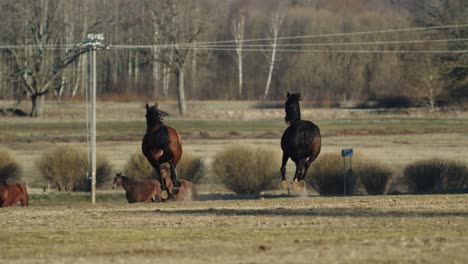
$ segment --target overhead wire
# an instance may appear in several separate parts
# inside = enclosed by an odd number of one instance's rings
[[[348,46],[392,45],[401,44],[441,43],[447,42],[463,42],[468,41],[468,38],[452,38],[448,39],[427,39],[409,40],[387,41],[349,42],[326,42],[304,43],[276,43],[276,52],[311,52],[315,53],[322,52],[349,53],[412,53],[463,53],[468,52],[465,50],[368,50],[361,49],[357,50],[352,50],[334,49],[335,46],[343,47]],[[235,40],[223,40],[221,41],[209,41],[193,43],[160,44],[140,45],[113,44],[106,46],[110,49],[147,49],[157,47],[161,49],[169,49],[180,48],[213,51],[231,51],[236,50]],[[278,41],[285,40],[323,38],[328,37],[351,36],[393,33],[400,32],[405,32],[422,31],[440,29],[459,28],[468,27],[468,24],[456,24],[454,25],[449,25],[425,27],[418,27],[369,31],[335,33],[292,36],[279,37],[275,39]],[[263,43],[261,44],[250,44],[248,43],[272,40],[275,38],[253,38],[241,40],[243,50],[252,52],[263,51],[273,51],[267,47],[273,47],[272,44]],[[79,44],[61,44],[59,45],[0,45],[0,49],[21,49],[30,48],[53,49],[59,50],[79,46]],[[328,47],[331,49],[303,49],[303,47]],[[284,49],[288,47],[294,47],[302,49]]]

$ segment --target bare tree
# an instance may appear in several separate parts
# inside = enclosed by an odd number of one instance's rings
[[[440,63],[436,57],[428,55],[425,55],[422,62],[422,67],[419,68],[419,80],[416,84],[411,86],[423,104],[433,109],[437,106],[437,102],[441,95],[443,95],[445,91],[444,88],[444,75],[443,70]]]
[[[55,46],[59,45],[62,38],[63,28],[63,2],[46,0],[36,1],[27,1],[27,8],[25,17],[28,17],[27,28],[30,37],[17,36],[17,44],[30,45],[23,50],[9,48],[7,51],[13,59],[13,67],[16,77],[20,80],[21,84],[22,93],[31,99],[32,105],[30,116],[35,117],[39,117],[43,115],[43,110],[44,96],[50,91],[62,85],[61,79],[61,75],[66,67],[77,59],[84,51],[80,49],[70,49],[64,54],[59,50],[48,48],[51,46]]]
[[[193,12],[198,8],[196,1],[192,0],[177,1],[173,0],[165,0],[150,4],[152,10],[154,19],[153,23],[160,36],[159,43],[166,43],[164,47],[160,49],[153,59],[165,65],[174,75],[176,82],[179,107],[179,112],[182,116],[186,112],[185,91],[185,70],[186,63],[190,54],[191,45],[197,38],[203,29],[201,18],[195,18],[197,12]]]
[[[280,29],[283,23],[285,16],[284,6],[280,6],[274,10],[273,14],[270,19],[269,27],[268,28],[269,38],[271,38],[271,46],[268,46],[270,52],[269,63],[269,67],[266,85],[264,93],[264,100],[268,97],[273,72],[277,54],[278,36],[279,38]]]

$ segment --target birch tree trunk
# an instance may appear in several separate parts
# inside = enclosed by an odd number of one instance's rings
[[[271,54],[267,79],[267,81],[264,94],[264,98],[265,100],[268,96],[268,92],[269,93],[274,66],[276,60],[276,56],[278,40],[280,28],[283,22],[284,18],[284,12],[277,10],[274,14],[271,19],[270,26],[269,30],[272,37]]]
[[[184,82],[184,68],[182,67],[180,68],[178,68],[175,72],[177,88],[178,101],[179,109],[179,113],[183,116],[186,112],[185,91]]]
[[[235,49],[237,57],[238,67],[238,97],[239,101],[242,97],[243,91],[243,47],[245,23],[245,10],[241,9],[238,14],[238,15],[234,20],[232,26],[232,33],[234,37],[235,45]]]

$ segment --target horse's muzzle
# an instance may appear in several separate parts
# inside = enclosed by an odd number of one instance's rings
[[[113,189],[115,189],[115,185],[113,183],[112,188]]]

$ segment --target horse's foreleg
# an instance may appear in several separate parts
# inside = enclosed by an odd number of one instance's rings
[[[284,189],[289,189],[289,182],[286,181],[286,176],[285,178],[286,170],[286,165],[289,158],[288,155],[283,152],[282,161],[282,165],[280,171],[281,171],[282,181],[282,185]]]

